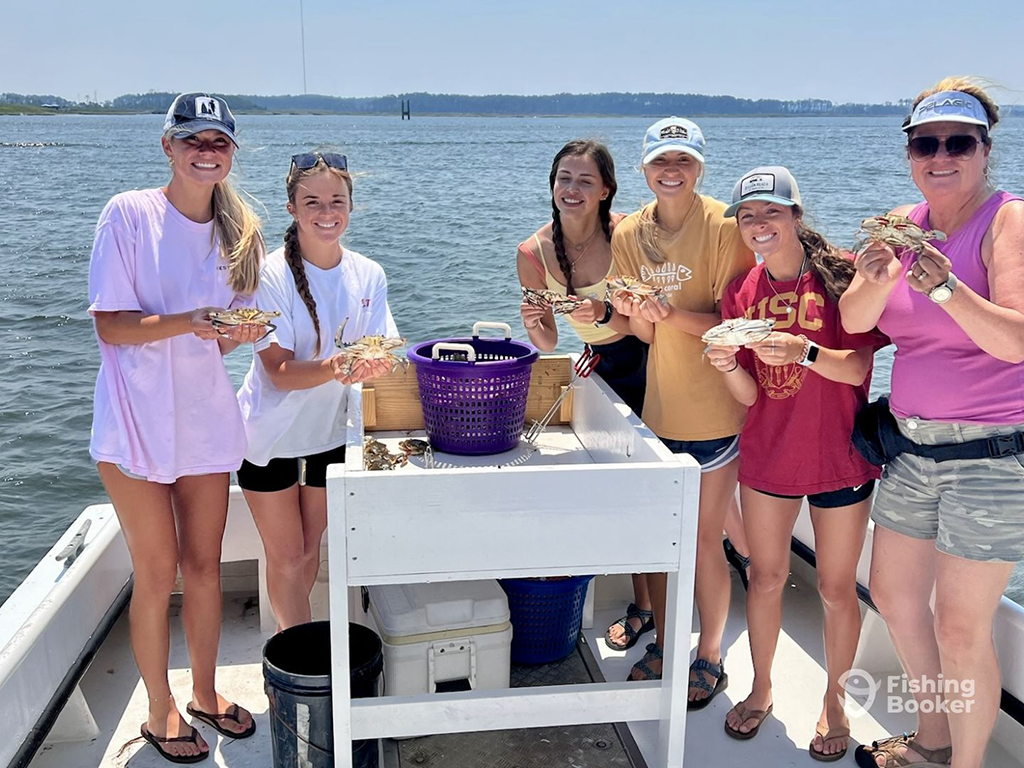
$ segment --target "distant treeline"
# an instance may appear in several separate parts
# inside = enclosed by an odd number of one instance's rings
[[[710,115],[743,116],[768,115],[833,115],[837,116],[904,115],[909,111],[910,100],[878,104],[838,103],[821,99],[791,101],[767,99],[752,100],[733,97],[695,94],[647,93],[564,94],[527,96],[502,94],[479,96],[450,94],[408,93],[374,97],[347,98],[319,95],[292,95],[270,96],[222,94],[234,111],[275,113],[304,112],[357,114],[398,114],[402,99],[410,101],[413,114],[542,115],[595,115],[656,116],[672,114],[693,116]],[[143,94],[127,94],[103,103],[77,103],[52,95],[0,94],[0,102],[40,106],[52,105],[68,111],[84,108],[94,112],[97,108],[117,112],[164,113],[176,94],[168,92],[151,92]],[[1004,113],[1024,112],[1020,107],[1004,108]]]

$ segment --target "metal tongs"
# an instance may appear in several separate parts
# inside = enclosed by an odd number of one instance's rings
[[[564,389],[541,420],[534,421],[524,437],[527,442],[534,443],[546,428],[559,410],[562,403],[579,379],[589,377],[601,358],[600,354],[594,353],[590,345],[585,345],[584,350],[576,362],[573,375]]]

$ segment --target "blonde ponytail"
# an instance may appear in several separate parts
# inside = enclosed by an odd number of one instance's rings
[[[264,243],[260,228],[261,222],[250,206],[241,198],[229,181],[225,180],[214,184],[213,207],[215,227],[219,237],[222,256],[228,261],[230,286],[239,294],[252,294],[257,289],[260,265],[264,252]]]

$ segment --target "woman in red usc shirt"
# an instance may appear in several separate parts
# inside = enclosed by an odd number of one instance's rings
[[[771,668],[781,624],[782,594],[788,575],[792,531],[804,496],[808,498],[815,535],[819,590],[824,608],[824,632],[828,681],[822,711],[808,750],[814,759],[837,761],[847,750],[849,725],[843,711],[844,691],[839,679],[853,664],[861,623],[856,586],[856,567],[862,550],[877,469],[862,459],[849,442],[856,412],[866,402],[874,349],[886,343],[878,334],[848,334],[842,329],[837,302],[854,273],[853,261],[804,224],[797,183],[788,170],[778,166],[753,169],[737,182],[726,216],[736,216],[744,243],[762,256],[764,261],[731,283],[722,300],[722,318],[775,319],[774,330],[766,339],[746,347],[712,347],[707,353],[712,364],[722,372],[729,392],[749,409],[740,440],[739,478],[744,519],[752,562],[746,613],[755,674],[752,693],[727,714],[725,732],[738,739],[751,739],[772,708]]]

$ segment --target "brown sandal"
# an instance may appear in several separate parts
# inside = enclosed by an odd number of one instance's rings
[[[816,734],[822,738],[822,748],[829,739],[844,738],[850,738],[850,729],[847,727],[841,727],[832,729],[828,729],[819,722],[816,726]],[[834,762],[844,757],[848,749],[848,746],[837,753],[827,754],[814,748],[814,739],[808,747],[810,756],[814,759],[821,762]]]
[[[766,710],[755,710],[747,708],[743,701],[734,706],[731,711],[735,711],[742,719],[739,726],[741,726],[749,720],[756,719],[757,723],[753,728],[745,732],[730,726],[727,718],[724,724],[725,732],[731,737],[738,740],[748,740],[755,737],[764,721],[771,713],[773,709],[773,704],[769,706]]]
[[[929,750],[916,743],[916,733],[886,739],[875,743],[874,748],[869,751],[866,747],[863,752],[858,754],[858,765],[877,768],[946,768],[951,765],[952,746]],[[912,750],[920,755],[924,759],[915,761],[909,760],[898,750],[902,748]],[[879,754],[883,755],[885,759],[883,765],[879,767],[874,757]],[[870,764],[861,760],[861,753],[870,760]]]

